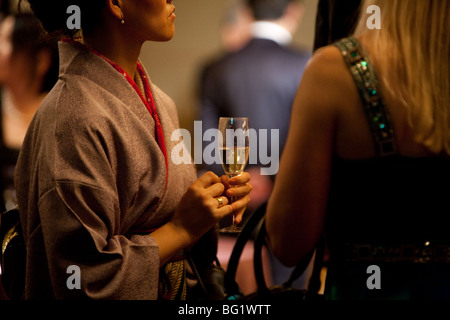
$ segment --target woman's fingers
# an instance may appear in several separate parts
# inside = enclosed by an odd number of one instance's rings
[[[228,197],[236,197],[238,198],[243,197],[247,195],[251,192],[252,188],[252,185],[249,183],[244,184],[246,185],[241,185],[228,189],[226,193]]]
[[[206,194],[214,198],[223,195],[225,188],[225,186],[221,183],[219,182],[206,188]]]
[[[244,172],[240,175],[230,179],[225,175],[221,177],[221,182],[225,187],[227,191],[226,193],[228,197],[242,197],[250,193],[253,188],[249,182],[251,178],[250,174],[248,172]]]
[[[221,197],[212,198],[216,201],[214,205],[219,209],[229,204],[229,202],[228,198],[224,196],[219,196]]]
[[[221,179],[216,175],[212,172],[210,171],[205,173],[197,179],[194,183],[194,185],[196,185],[200,187],[207,188],[217,183],[221,183]]]
[[[240,223],[242,221],[242,217],[244,213],[249,201],[250,201],[250,197],[248,195],[246,196],[241,198],[235,201],[217,209],[216,212],[222,217],[229,216],[227,215],[235,214],[236,216],[236,223]],[[225,198],[227,197],[222,197]]]
[[[230,186],[235,186],[245,184],[249,182],[251,178],[250,174],[247,172],[243,172],[243,173],[230,179],[229,180],[228,182]]]
[[[234,214],[236,217],[236,222],[238,223],[242,221],[242,217],[250,199],[249,194],[252,189],[250,182],[250,173],[245,172],[240,175],[230,179],[226,176],[219,177],[211,172],[207,172],[200,177],[194,184],[194,189],[197,189],[198,195],[204,199],[206,206],[212,209],[216,218],[222,218],[228,215]],[[233,201],[231,204],[229,199],[233,196]],[[227,188],[228,190],[224,193]]]
[[[243,215],[247,207],[250,200],[250,196],[249,195],[245,195],[247,196],[240,198],[231,204],[232,208],[233,206],[233,211],[236,216],[235,220],[238,225],[242,220]]]
[[[242,185],[247,183],[250,181],[251,177],[249,173],[247,172],[243,172],[243,173],[239,175],[232,178],[230,178],[226,175],[222,175],[220,179],[221,179],[221,181],[226,187],[227,188],[231,188],[238,185]]]
[[[250,200],[249,195],[252,189],[252,186],[249,182],[252,176],[247,172],[243,172],[242,174],[231,178],[225,175],[221,177],[221,183],[225,186],[226,192],[226,196],[233,199],[233,202],[229,205],[220,209],[223,216],[234,214],[236,223],[240,223],[246,208]]]
[[[242,222],[243,216],[245,212],[245,208],[240,210],[235,214],[235,222],[236,224],[240,224]]]
[[[250,174],[245,172],[238,176],[234,177],[230,179],[226,176],[219,178],[211,172],[207,172],[201,177],[197,180],[199,185],[206,189],[207,195],[213,198],[217,198],[223,194],[227,187],[226,196],[230,198],[241,198],[246,196],[250,193],[252,189],[252,185],[249,183],[250,179]]]

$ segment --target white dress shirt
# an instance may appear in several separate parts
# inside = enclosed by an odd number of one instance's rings
[[[281,26],[275,23],[266,21],[258,21],[253,23],[252,24],[252,34],[254,38],[259,38],[271,40],[276,42],[281,45],[288,45],[293,39],[291,34],[288,30]]]

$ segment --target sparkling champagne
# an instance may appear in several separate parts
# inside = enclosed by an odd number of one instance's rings
[[[243,172],[248,160],[249,156],[249,147],[232,147],[230,148],[220,148],[220,152],[222,160],[222,165],[224,170],[227,175],[232,176],[238,175]]]
[[[219,153],[225,173],[229,178],[239,175],[243,172],[249,157],[249,138],[247,134],[249,129],[248,122],[248,118],[244,117],[220,117],[219,120],[218,128],[221,134],[221,139],[218,140],[219,144]],[[241,227],[237,226],[235,220],[235,214],[233,213],[232,225],[224,228],[219,229],[219,232],[226,233],[238,233],[241,231]],[[230,203],[237,201],[233,196],[229,199]]]

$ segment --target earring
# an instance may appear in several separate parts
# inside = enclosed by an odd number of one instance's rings
[[[123,13],[122,14],[121,23],[122,25],[125,24]]]

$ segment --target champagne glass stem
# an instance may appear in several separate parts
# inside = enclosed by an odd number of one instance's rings
[[[232,223],[231,227],[233,228],[237,228],[236,221],[235,223],[236,217],[235,213],[233,213],[232,216]],[[230,197],[230,203],[234,203],[232,202],[236,201],[236,197],[232,196],[234,197]],[[235,174],[229,174],[228,177],[230,179],[236,176]],[[229,187],[232,188],[234,187]]]

